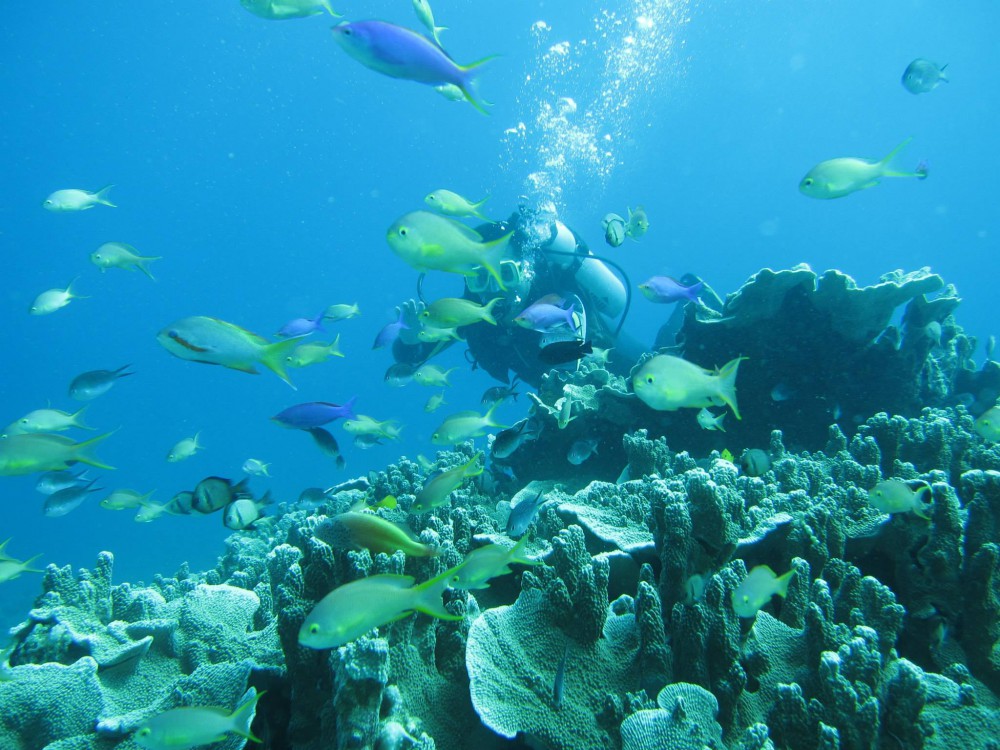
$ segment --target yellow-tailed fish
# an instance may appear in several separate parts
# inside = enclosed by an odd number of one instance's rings
[[[884,158],[877,161],[851,157],[837,158],[822,162],[811,169],[799,184],[799,191],[808,197],[819,199],[835,199],[874,186],[884,177],[913,177],[924,180],[928,173],[926,166],[922,163],[912,172],[895,171],[890,168],[890,162],[912,139],[907,138]]]
[[[140,270],[152,280],[155,280],[148,266],[151,262],[161,259],[163,256],[141,256],[135,248],[125,243],[119,242],[109,242],[103,244],[90,255],[91,262],[103,272],[110,268],[118,268],[129,271]]]
[[[722,405],[730,406],[737,419],[741,419],[736,400],[736,379],[739,363],[747,358],[739,357],[730,361],[717,372],[706,370],[679,357],[668,355],[658,355],[644,362],[633,377],[633,385],[636,395],[651,408],[660,411],[671,411],[683,408],[697,408]]]
[[[30,567],[32,563],[42,556],[41,554],[32,557],[25,561],[20,561],[16,559],[9,557],[4,554],[0,559],[0,583],[6,582],[17,578],[23,573],[42,573],[44,571]],[[3,546],[6,546],[6,541]]]
[[[83,414],[87,407],[85,406],[76,412],[72,413],[50,408],[34,410],[6,427],[2,434],[6,436],[20,434],[47,432],[60,432],[73,428],[89,430],[94,429],[84,424],[81,420]]]
[[[384,553],[390,556],[397,551],[403,551],[407,556],[418,557],[428,557],[437,556],[440,552],[434,547],[420,542],[405,529],[394,523],[369,512],[351,510],[337,515],[331,522],[338,546],[367,549],[373,554]]]
[[[359,414],[356,418],[343,420],[341,424],[348,433],[357,436],[369,435],[394,440],[400,439],[402,427],[397,420],[392,419],[381,421],[376,420],[367,415]]]
[[[794,573],[794,569],[779,577],[774,572],[771,568],[765,565],[760,565],[753,568],[742,582],[732,591],[731,598],[733,609],[739,617],[748,618],[753,618],[762,607],[776,594],[782,597],[786,596],[789,582]]]
[[[174,514],[175,510],[170,501],[160,504],[147,501],[142,502],[133,521],[140,523],[147,523],[152,521],[164,514]]]
[[[512,572],[509,564],[539,565],[540,561],[532,560],[524,556],[524,550],[527,540],[525,535],[510,549],[497,544],[489,544],[474,550],[468,554],[451,584],[454,589],[477,589],[488,588],[490,579]]]
[[[489,221],[488,217],[481,213],[480,207],[487,202],[489,196],[477,202],[473,202],[450,190],[440,189],[432,192],[425,197],[425,203],[439,213],[457,218],[466,217],[474,217]]]
[[[340,334],[329,344],[318,342],[312,342],[299,344],[286,359],[289,366],[299,368],[324,362],[332,356],[341,357],[345,356],[339,349]]]
[[[341,17],[332,8],[328,0],[241,0],[241,5],[248,11],[259,17],[269,20],[285,20],[309,17],[325,12],[334,17]]]
[[[433,394],[428,398],[423,411],[430,413],[434,412],[442,405],[446,403],[444,397],[444,392]]]
[[[166,457],[167,461],[173,463],[188,459],[193,456],[204,447],[199,442],[200,430],[192,437],[182,439],[175,444],[168,453]]]
[[[458,621],[464,617],[450,614],[444,607],[441,597],[457,573],[457,566],[422,584],[414,585],[415,580],[412,576],[385,574],[375,575],[345,584],[335,589],[318,602],[305,619],[300,629],[298,638],[300,645],[315,649],[328,649],[347,644],[374,629],[417,611],[445,620]]]
[[[252,734],[251,727],[257,702],[264,693],[251,688],[243,698],[243,702],[231,713],[220,707],[181,707],[168,710],[149,719],[133,734],[132,738],[139,746],[148,750],[187,750],[223,741],[230,732],[257,743],[264,742]]]
[[[143,494],[131,489],[118,489],[111,492],[107,497],[100,501],[99,506],[107,510],[122,510],[137,509],[148,503],[155,490],[147,493]]]
[[[424,513],[447,503],[450,493],[461,486],[469,478],[483,473],[483,466],[477,466],[473,469],[482,455],[481,450],[464,464],[444,471],[426,481],[422,489],[417,495],[414,503],[410,509],[411,513]]]
[[[648,219],[644,208],[640,205],[633,211],[630,207],[628,210],[628,219],[625,231],[627,235],[633,239],[637,240],[643,236],[648,231],[649,225]]]
[[[328,307],[322,316],[325,320],[330,320],[335,322],[349,319],[361,315],[358,303],[352,304],[333,304]]]
[[[425,363],[416,370],[413,374],[412,379],[420,385],[430,387],[441,387],[450,386],[448,377],[457,367],[444,370],[440,367],[431,363]]]
[[[920,481],[915,488],[905,481],[892,479],[879,482],[868,492],[868,498],[871,505],[882,513],[893,514],[913,512],[921,518],[929,520],[933,497],[932,490],[926,482]]]
[[[509,426],[494,422],[493,413],[502,402],[496,402],[483,416],[474,411],[463,411],[450,416],[433,432],[431,440],[434,445],[454,445],[469,439],[485,435],[492,428],[504,429]]]
[[[444,298],[431,302],[421,314],[421,322],[427,326],[444,329],[465,326],[484,321],[493,325],[498,325],[492,311],[494,306],[504,298],[498,297],[489,301],[485,306],[470,300],[458,298]]]
[[[419,271],[435,270],[465,275],[473,275],[476,267],[481,266],[493,277],[501,290],[506,290],[498,270],[500,262],[504,257],[512,233],[508,232],[496,240],[486,241],[475,231],[455,220],[425,211],[416,211],[407,214],[396,221],[387,231],[387,241],[393,251],[410,266]]]
[[[65,469],[75,463],[84,463],[98,468],[110,470],[114,468],[102,462],[89,452],[92,448],[113,434],[113,432],[101,435],[80,443],[60,435],[44,433],[34,433],[10,436],[0,441],[0,476],[10,476]]]
[[[413,0],[413,4],[414,10],[418,18],[428,31],[436,44],[440,47],[442,47],[439,35],[441,31],[447,30],[447,27],[435,25],[433,13],[428,0]]]
[[[203,316],[193,316],[176,321],[157,333],[157,340],[166,350],[178,358],[190,361],[217,365],[247,373],[257,374],[256,364],[265,366],[294,388],[285,370],[286,358],[299,342],[295,337],[272,343],[262,337],[233,324],[214,318]]]

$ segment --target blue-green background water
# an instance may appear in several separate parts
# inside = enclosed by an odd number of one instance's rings
[[[959,323],[981,339],[995,331],[998,219],[996,182],[1000,8],[989,2],[594,2],[496,3],[438,0],[433,5],[448,51],[461,63],[499,52],[481,75],[481,93],[495,104],[488,119],[419,85],[382,77],[358,65],[333,44],[328,16],[272,23],[249,14],[236,2],[141,3],[123,0],[98,3],[10,4],[0,25],[0,353],[0,423],[46,405],[75,409],[65,390],[76,373],[131,363],[136,373],[90,406],[86,420],[101,430],[121,428],[98,452],[119,470],[101,474],[100,487],[155,490],[161,502],[209,474],[236,477],[248,456],[272,462],[273,480],[253,480],[256,491],[271,486],[280,500],[384,466],[402,455],[433,454],[428,434],[448,411],[478,407],[481,391],[495,383],[466,367],[458,346],[439,360],[459,367],[440,413],[425,415],[426,388],[388,388],[381,380],[391,357],[370,344],[399,302],[414,295],[416,274],[388,251],[384,230],[434,188],[449,188],[474,198],[490,193],[490,215],[505,217],[524,195],[532,205],[552,198],[564,220],[625,267],[635,285],[654,274],[698,273],[724,294],[762,267],[839,268],[867,285],[889,270],[929,265],[960,291]],[[228,532],[219,517],[167,517],[147,525],[97,507],[98,496],[65,518],[46,519],[33,477],[0,478],[0,536],[18,558],[44,553],[40,562],[89,566],[101,549],[115,552],[118,581],[212,565]],[[181,316],[212,315],[269,335],[290,318],[316,315],[329,304],[357,301],[363,316],[334,326],[347,358],[292,373],[297,393],[267,372],[256,377],[174,359],[156,344],[155,332]],[[404,422],[403,441],[362,453],[335,427],[349,465],[338,472],[305,435],[276,428],[267,417],[300,400],[343,401],[356,393],[359,412]],[[797,183],[812,164],[838,156],[882,157],[907,136],[914,138],[897,163],[910,169],[926,157],[929,180],[895,180],[837,202],[811,201],[797,193]],[[156,283],[137,273],[97,271],[87,256],[104,241],[126,241],[144,254],[164,256],[153,265]],[[600,217],[642,203],[652,225],[644,240],[610,251],[601,240]],[[60,188],[96,189],[110,182],[118,208],[59,215],[41,209],[45,196]],[[916,56],[947,64],[952,82],[916,97],[899,85],[903,68]],[[380,18],[419,28],[408,1],[347,3],[334,4],[348,19]],[[15,623],[39,589],[36,575],[0,587],[0,623]],[[46,318],[27,315],[34,295],[78,277],[80,300]],[[639,298],[626,326],[648,344],[668,311]],[[180,465],[164,462],[171,445],[201,429],[205,451]],[[438,275],[427,280],[431,297],[460,292],[459,277]],[[563,123],[549,112],[560,96],[574,99],[578,110]],[[511,423],[528,410],[524,403],[503,406],[500,418]]]

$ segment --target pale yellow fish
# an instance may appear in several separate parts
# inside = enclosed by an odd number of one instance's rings
[[[930,520],[930,512],[933,495],[931,488],[924,482],[920,482],[916,488],[911,487],[907,482],[900,480],[885,480],[878,483],[868,493],[869,503],[882,513],[891,514],[913,512],[921,518]]]
[[[143,494],[131,489],[118,489],[113,491],[99,503],[101,507],[107,510],[127,510],[139,508],[149,503],[149,498],[155,493],[153,491]]]
[[[433,89],[446,99],[454,102],[465,101],[465,94],[459,86],[449,83],[433,86]]]
[[[500,261],[504,259],[512,231],[493,241],[483,241],[481,235],[458,221],[425,211],[416,211],[404,215],[391,226],[387,233],[387,241],[393,251],[410,266],[419,271],[435,270],[465,275],[476,274],[476,268],[482,266],[493,277],[501,290],[507,291],[498,271]]]
[[[451,585],[456,589],[477,589],[488,588],[490,579],[512,572],[509,566],[512,564],[537,565],[541,562],[524,557],[524,550],[528,537],[523,535],[513,547],[507,548],[497,544],[491,544],[475,549],[467,555]]]
[[[75,462],[84,463],[98,468],[111,470],[115,468],[103,463],[89,452],[92,448],[114,433],[107,433],[79,443],[60,435],[45,433],[30,433],[21,435],[13,435],[0,440],[0,476],[11,476],[66,469]]]
[[[478,460],[484,454],[480,451],[465,463],[447,470],[443,471],[427,480],[419,493],[410,509],[411,513],[424,513],[447,503],[451,492],[457,489],[469,478],[482,474],[484,466],[478,466]]]
[[[1000,407],[994,406],[982,414],[975,420],[974,429],[977,434],[984,439],[990,442],[1000,442]]]
[[[255,713],[257,702],[264,693],[251,688],[244,696],[241,704],[231,713],[220,707],[179,707],[160,713],[144,722],[132,736],[135,743],[146,750],[189,750],[223,741],[231,733],[258,743],[263,742],[251,733],[251,726]]]
[[[419,542],[409,531],[398,525],[372,513],[352,510],[335,516],[332,520],[337,546],[368,549],[372,554],[384,553],[390,556],[399,550],[412,557],[431,557],[439,555],[439,550],[432,546]]]
[[[392,419],[381,421],[376,420],[367,415],[359,414],[356,418],[342,421],[342,427],[349,433],[356,436],[363,435],[370,435],[395,440],[399,440],[402,427],[397,420]]]
[[[165,349],[176,357],[190,361],[219,365],[246,373],[257,374],[256,364],[265,366],[294,388],[285,370],[286,359],[294,347],[301,343],[297,337],[271,343],[260,336],[228,322],[205,316],[193,316],[176,321],[157,333],[157,340]]]
[[[432,343],[450,340],[462,340],[455,328],[437,328],[432,326],[428,326],[421,329],[417,335],[418,340],[427,343]]]
[[[877,161],[851,157],[837,158],[822,162],[811,169],[799,184],[799,191],[808,197],[820,199],[835,199],[874,186],[884,177],[913,177],[924,180],[927,176],[927,168],[921,164],[914,172],[900,172],[891,169],[890,162],[912,139],[907,138],[884,158]]]
[[[498,297],[489,301],[485,306],[473,301],[460,298],[444,298],[432,301],[421,314],[421,321],[423,325],[441,329],[454,328],[473,324],[483,321],[494,325],[498,325],[492,312],[494,306],[504,298]]]
[[[494,422],[493,413],[503,401],[494,403],[484,416],[474,411],[463,411],[450,416],[432,433],[431,442],[436,445],[454,445],[469,439],[485,435],[490,428],[504,429],[509,426]]]
[[[269,469],[270,463],[266,463],[258,459],[249,458],[242,464],[242,470],[249,475],[261,477],[270,477]]]
[[[23,573],[41,573],[45,571],[29,567],[30,565],[43,555],[39,554],[25,561],[20,561],[10,558],[4,559],[0,559],[0,583],[6,582],[17,578]]]
[[[319,601],[306,617],[299,631],[299,644],[312,649],[328,649],[347,644],[374,629],[415,611],[421,612],[440,619],[458,621],[464,617],[450,614],[444,607],[441,597],[457,573],[457,566],[422,584],[414,585],[415,581],[411,576],[384,574],[370,576],[339,586]]]
[[[702,408],[697,415],[697,422],[703,429],[712,431],[717,430],[725,432],[722,422],[727,412],[723,412],[717,415],[713,414],[708,408]]]
[[[439,36],[440,31],[447,30],[447,27],[437,26],[435,24],[433,13],[428,0],[413,0],[413,7],[418,18],[428,31],[436,44],[443,49]]]
[[[643,236],[648,231],[649,225],[648,219],[645,211],[642,206],[637,206],[634,212],[630,207],[628,210],[629,217],[626,225],[626,234],[633,239],[637,240]]]
[[[444,392],[432,394],[428,399],[423,410],[428,413],[432,413],[446,403],[444,397]]]
[[[334,356],[343,358],[345,355],[339,350],[340,333],[329,345],[322,342],[311,342],[299,344],[286,359],[289,366],[299,368],[321,363]]]
[[[457,367],[444,370],[439,366],[429,363],[425,363],[413,373],[412,379],[420,385],[430,387],[441,387],[450,386],[448,377]]]
[[[130,271],[140,270],[151,279],[155,280],[148,266],[152,262],[163,258],[160,256],[141,256],[135,248],[123,242],[109,242],[103,244],[90,255],[90,261],[104,272],[110,268],[117,268]]]
[[[41,293],[35,299],[29,309],[29,313],[33,315],[45,315],[53,313],[65,307],[74,299],[85,299],[89,297],[75,294],[72,289],[73,284],[78,280],[75,277],[65,289],[51,289]]]
[[[164,514],[173,514],[174,510],[171,505],[171,501],[161,504],[146,501],[140,506],[134,519],[137,523],[147,523],[152,521]]]
[[[81,420],[83,414],[87,407],[85,406],[76,412],[72,413],[50,408],[34,410],[6,427],[3,431],[4,436],[10,435],[45,432],[60,432],[73,428],[89,430],[94,429],[84,424]]]
[[[108,185],[93,193],[80,189],[64,189],[53,192],[43,203],[44,208],[53,212],[76,212],[90,209],[97,205],[103,205],[111,207],[117,207],[110,200],[109,195],[113,185]]]
[[[730,361],[717,372],[706,370],[679,357],[668,355],[657,355],[644,363],[633,376],[633,385],[636,395],[651,408],[660,411],[671,411],[683,408],[697,408],[722,405],[730,406],[737,419],[741,419],[736,400],[736,379],[739,363],[747,358],[739,357]]]
[[[199,443],[200,430],[192,437],[182,439],[175,444],[168,453],[166,457],[167,461],[173,463],[188,459],[205,447]]]
[[[284,20],[309,17],[325,12],[334,17],[341,17],[331,7],[329,0],[241,0],[241,5],[248,11],[259,17],[269,20]]]
[[[751,570],[743,581],[732,591],[731,598],[733,609],[740,618],[753,618],[762,607],[776,594],[782,597],[786,596],[789,582],[794,573],[794,569],[779,577],[774,572],[771,568],[765,565],[758,565]]]
[[[322,317],[328,320],[336,321],[346,320],[361,315],[358,303],[353,304],[334,304],[329,306],[324,313]]]
[[[474,217],[489,221],[488,217],[479,210],[488,200],[489,196],[477,202],[470,201],[462,196],[452,191],[444,189],[440,189],[432,192],[425,197],[425,203],[440,214],[457,218],[466,217]]]

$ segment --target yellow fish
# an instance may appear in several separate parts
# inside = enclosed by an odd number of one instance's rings
[[[410,510],[411,513],[423,513],[431,510],[446,503],[451,492],[460,487],[467,478],[479,475],[484,471],[482,465],[471,471],[471,468],[483,454],[480,450],[467,462],[459,466],[444,471],[426,481],[423,487],[416,497],[415,501]]]
[[[62,470],[77,462],[108,470],[114,469],[90,454],[90,449],[114,433],[107,433],[78,444],[65,436],[45,433],[31,433],[21,435],[12,435],[0,440],[0,476],[13,476],[48,471]]]
[[[478,202],[473,202],[452,191],[444,189],[439,189],[425,196],[425,203],[442,214],[454,217],[474,217],[489,221],[488,217],[481,213],[479,209],[488,201],[489,196]],[[423,0],[414,0],[418,3]]]
[[[527,565],[537,565],[541,562],[524,557],[524,549],[528,536],[524,536],[510,549],[497,544],[489,544],[474,550],[468,554],[459,569],[451,585],[456,589],[477,589],[488,588],[490,579],[512,572],[508,565],[516,563]]]
[[[633,377],[633,385],[636,395],[651,408],[660,411],[671,411],[683,408],[695,408],[725,405],[730,407],[737,419],[741,419],[736,400],[736,378],[739,365],[746,358],[740,357],[733,359],[716,372],[706,370],[679,357],[668,355],[657,355],[644,363]]]
[[[786,596],[789,582],[794,573],[794,569],[779,577],[774,572],[771,568],[765,565],[758,565],[751,570],[746,577],[732,592],[731,597],[733,609],[739,617],[748,618],[753,618],[762,607],[776,594],[782,597]]]
[[[289,366],[299,368],[323,362],[332,356],[342,357],[346,356],[339,350],[340,334],[328,345],[321,342],[311,342],[298,345],[286,359]]]
[[[930,519],[929,513],[932,501],[932,489],[924,482],[920,482],[920,486],[916,489],[912,488],[908,483],[901,480],[886,480],[876,484],[868,493],[868,498],[871,505],[882,513],[891,514],[903,513],[912,511],[921,518]]]
[[[337,540],[343,543],[339,546],[349,546],[357,549],[366,548],[374,554],[383,553],[390,555],[397,551],[402,551],[407,555],[413,557],[435,557],[440,553],[435,547],[419,542],[407,530],[392,522],[370,513],[351,510],[340,514],[332,519],[332,524],[343,531],[343,538]]]
[[[819,199],[836,199],[876,185],[882,177],[915,177],[919,179],[926,179],[928,172],[926,166],[921,164],[912,172],[901,172],[890,169],[890,162],[912,139],[907,138],[884,158],[878,161],[849,157],[827,160],[813,167],[801,181],[799,187],[800,192],[808,197]]]
[[[469,325],[482,321],[497,325],[492,311],[494,306],[504,298],[496,297],[483,306],[473,301],[459,298],[444,298],[432,301],[421,314],[423,324],[431,327],[445,329]]]
[[[181,707],[168,710],[149,719],[134,733],[133,739],[139,746],[148,750],[189,750],[223,741],[229,732],[258,743],[263,741],[253,735],[250,728],[254,716],[257,702],[264,692],[258,693],[251,687],[250,698],[231,713],[220,707]]]
[[[163,258],[160,256],[141,256],[135,248],[125,243],[119,242],[111,242],[103,244],[90,255],[91,262],[103,272],[110,268],[118,268],[131,271],[140,270],[152,280],[155,280],[147,265],[152,262]]]
[[[497,423],[493,419],[493,413],[503,401],[498,401],[483,415],[471,410],[456,413],[448,417],[432,434],[431,442],[436,445],[455,445],[469,439],[482,436],[487,432],[488,428],[495,428],[504,429],[509,426]]]
[[[974,429],[976,433],[989,442],[1000,442],[1000,407],[994,406],[986,411],[975,420]]]

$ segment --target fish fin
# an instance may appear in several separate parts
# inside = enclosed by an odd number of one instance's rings
[[[483,320],[493,325],[498,325],[492,311],[494,306],[505,298],[501,296],[491,299],[483,308]]]
[[[464,75],[464,79],[458,87],[467,102],[483,115],[490,115],[486,107],[493,105],[478,96],[477,83],[475,77],[471,74],[479,67],[500,56],[498,55],[491,55],[464,66],[458,66]]]
[[[136,373],[130,372],[125,372],[132,364],[126,364],[126,365],[113,371],[113,373],[116,377],[116,379],[119,378],[135,374]]]
[[[159,257],[151,257],[147,258],[142,258],[135,262],[134,266],[144,273],[149,278],[154,281],[156,281],[147,264],[155,260],[161,259]]]
[[[291,354],[292,349],[300,343],[300,336],[268,344],[263,347],[259,356],[259,362],[276,374],[292,388],[296,389],[285,370],[286,357]]]
[[[783,598],[786,597],[789,583],[795,572],[794,567],[781,576],[775,579],[775,583],[776,589],[775,593]]]
[[[263,743],[263,741],[252,734],[251,725],[254,718],[257,702],[267,691],[258,692],[252,686],[243,697],[243,701],[229,717],[234,724],[230,729],[233,733],[257,743]],[[249,700],[246,696],[251,693]]]
[[[915,491],[915,498],[914,513],[919,517],[925,520],[931,520],[930,513],[933,507],[933,489],[928,485],[924,485]]]
[[[524,550],[527,544],[528,534],[521,537],[510,551],[508,555],[507,565],[514,563],[533,566],[541,564],[541,560],[533,560],[524,556]]]
[[[464,563],[449,569],[438,576],[413,588],[418,595],[413,605],[414,609],[425,614],[444,620],[455,621],[463,620],[464,616],[451,614],[445,608],[440,596],[452,583],[457,572]]]
[[[480,263],[497,283],[498,286],[501,291],[507,291],[507,288],[504,284],[498,269],[500,262],[507,250],[513,232],[509,232],[498,239],[483,243],[484,255]]]
[[[726,412],[724,412],[717,418],[716,425],[719,430],[723,432],[727,432],[726,431],[723,425],[723,421],[726,415]],[[596,449],[595,452],[596,454]]]
[[[329,0],[320,0],[321,5],[332,17],[339,18],[344,16],[334,11],[329,2]]]
[[[496,423],[493,419],[493,412],[504,402],[501,400],[496,402],[491,406],[483,417],[485,423],[489,426],[501,429],[508,429],[512,426]]]
[[[92,430],[97,429],[81,422],[79,419],[90,405],[88,404],[83,407],[75,413],[71,415],[71,424],[75,427],[86,430]]]
[[[98,190],[94,195],[95,200],[99,203],[109,207],[118,207],[110,201],[109,194],[114,185],[110,184]]]
[[[116,428],[110,432],[100,435],[83,442],[74,445],[71,452],[71,460],[87,464],[99,469],[114,470],[115,467],[103,463],[94,456],[89,454],[89,450],[118,431]]]
[[[880,165],[884,170],[895,156],[912,141],[912,136],[905,139],[879,162]],[[884,173],[888,176],[895,176],[888,173]]]
[[[749,358],[740,356],[732,360],[722,367],[718,374],[718,385],[719,391],[716,395],[726,405],[731,409],[738,420],[742,420],[738,407],[736,397],[736,378],[739,365],[742,361]]]
[[[327,350],[331,356],[337,356],[342,358],[346,356],[341,352],[339,346],[340,338],[340,334],[338,333],[334,340],[327,346]]]
[[[39,569],[31,568],[30,565],[35,561],[44,555],[40,553],[32,557],[22,563],[24,567],[22,568],[21,573],[43,573],[46,571]]]

